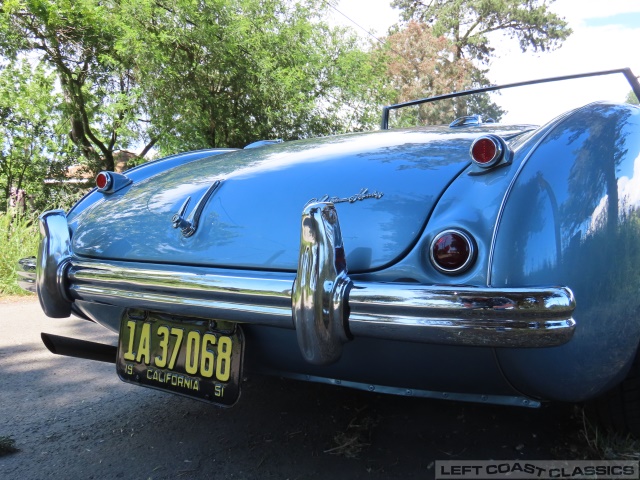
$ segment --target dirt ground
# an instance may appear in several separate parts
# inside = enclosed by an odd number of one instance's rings
[[[499,407],[389,396],[268,377],[248,377],[239,404],[228,410],[180,397],[126,384],[117,379],[114,365],[49,354],[39,338],[41,331],[115,345],[116,336],[99,326],[78,319],[50,319],[44,316],[36,300],[28,298],[0,302],[0,436],[11,436],[20,452],[0,456],[0,478],[9,479],[71,478],[76,479],[131,478],[135,479],[216,478],[243,479],[335,479],[434,478],[435,460],[548,459],[591,458],[582,430],[577,407],[563,405],[547,406],[537,410],[512,407]]]

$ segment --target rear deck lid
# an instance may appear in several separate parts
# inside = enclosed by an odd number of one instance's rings
[[[70,218],[73,250],[76,255],[102,259],[220,267],[294,271],[297,267],[300,233],[300,217],[305,204],[315,200],[329,200],[336,203],[350,272],[357,272],[381,268],[400,259],[414,245],[440,195],[469,163],[469,146],[485,129],[466,129],[430,128],[421,130],[385,131],[292,142],[214,156],[180,166],[135,183],[124,189],[97,202]],[[210,186],[217,181],[222,182],[205,204],[196,232],[188,238],[172,225],[172,220],[187,198],[192,197],[184,215],[189,215]],[[489,130],[496,132],[498,125]]]

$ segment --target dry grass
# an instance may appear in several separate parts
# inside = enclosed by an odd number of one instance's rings
[[[358,458],[359,454],[370,446],[374,427],[377,425],[377,421],[368,415],[364,414],[366,407],[356,411],[356,415],[351,420],[344,431],[338,432],[334,438],[335,447],[326,450],[323,452],[348,458]]]
[[[590,450],[591,454],[598,457],[603,460],[640,460],[640,441],[635,439],[629,435],[622,435],[608,431],[599,426],[590,420],[583,408],[582,410],[582,429],[581,433]]]

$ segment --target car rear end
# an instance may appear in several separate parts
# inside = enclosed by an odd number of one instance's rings
[[[24,269],[34,282],[45,312],[55,318],[75,313],[119,333],[119,349],[113,353],[121,379],[229,406],[238,400],[243,369],[405,395],[536,406],[538,401],[521,393],[507,382],[496,360],[496,348],[547,348],[568,343],[576,326],[572,316],[575,305],[571,290],[561,285],[492,287],[488,279],[497,220],[516,171],[549,128],[486,126],[440,127],[372,133],[286,143],[180,161],[145,174],[144,168],[114,180],[116,187],[95,190],[68,214],[55,210],[41,216],[42,244],[37,260]],[[500,160],[485,166],[469,158],[473,143],[483,136],[496,140],[503,150]]]

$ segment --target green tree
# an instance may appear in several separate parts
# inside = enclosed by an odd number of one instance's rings
[[[378,110],[371,86],[375,73],[354,36],[342,29],[331,28],[321,19],[326,7],[322,1],[290,2],[279,0],[237,0],[192,2],[188,0],[122,0],[124,36],[117,43],[118,51],[132,55],[140,74],[152,135],[164,137],[159,147],[167,153],[181,146],[189,148],[216,147],[241,147],[256,139],[277,138],[290,139],[341,132],[360,128],[371,123],[373,109]]]
[[[10,59],[21,55],[37,55],[55,71],[62,91],[70,138],[80,149],[91,169],[113,169],[115,151],[144,146],[142,157],[154,146],[164,153],[207,147],[241,147],[257,139],[278,137],[287,139],[359,129],[371,123],[379,94],[373,81],[377,73],[353,35],[344,30],[329,27],[321,18],[327,6],[322,0],[112,0],[6,0],[0,3],[0,54]]]
[[[436,36],[445,35],[455,43],[455,58],[477,59],[486,65],[495,50],[489,44],[487,35],[492,32],[501,31],[510,37],[518,40],[522,51],[530,49],[543,51],[555,49],[572,33],[563,19],[549,10],[549,6],[556,0],[393,0],[392,6],[400,9],[402,20],[414,19],[431,25]]]
[[[637,97],[633,91],[632,91],[627,95],[626,102],[627,103],[636,105],[640,104]]]
[[[26,192],[32,205],[36,209],[51,205],[54,186],[45,184],[44,178],[54,179],[61,178],[64,174],[70,158],[65,134],[59,126],[61,97],[54,92],[54,75],[46,71],[42,64],[32,67],[28,61],[24,60],[0,67],[0,187],[4,200],[0,204],[0,211],[5,211],[12,192],[14,201],[16,200],[16,192]]]
[[[97,0],[7,0],[0,7],[0,54],[13,59],[18,55],[37,55],[56,72],[64,98],[63,109],[68,121],[68,132],[71,139],[80,149],[91,169],[114,169],[113,152],[140,139],[137,130],[139,126],[136,118],[141,108],[136,89],[137,85],[131,65],[126,58],[117,54],[114,47],[115,41],[121,33],[117,2],[104,2]]]

